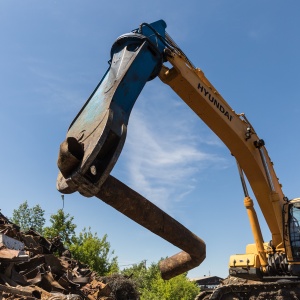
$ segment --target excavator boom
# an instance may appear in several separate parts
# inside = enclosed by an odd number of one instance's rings
[[[212,130],[224,143],[239,163],[246,175],[266,220],[272,234],[272,241],[275,246],[282,244],[282,227],[278,224],[282,224],[282,216],[283,194],[267,152],[262,144],[260,153],[257,146],[260,140],[253,128],[243,114],[237,115],[234,111],[209,81],[201,70],[187,64],[185,57],[180,53],[168,51],[167,59],[174,66],[170,70],[164,67],[159,76],[162,81],[170,86],[180,97]],[[281,202],[279,205],[273,201],[270,194],[270,190],[277,194]],[[260,155],[261,151],[266,161],[266,165],[264,165]]]

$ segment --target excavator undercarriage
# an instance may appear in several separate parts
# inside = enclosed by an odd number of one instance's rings
[[[298,278],[281,279],[281,280],[273,282],[267,281],[255,281],[247,280],[236,277],[230,276],[222,282],[215,290],[211,291],[203,291],[194,299],[197,300],[265,300],[291,300],[300,299],[300,284]]]

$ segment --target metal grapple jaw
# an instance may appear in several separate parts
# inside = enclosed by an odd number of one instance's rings
[[[58,165],[60,172],[57,182],[57,189],[63,193],[71,193],[77,191],[87,197],[96,195],[113,168],[120,154],[124,144],[129,116],[137,98],[147,81],[157,77],[162,65],[164,45],[160,38],[164,37],[166,24],[162,20],[151,24],[150,27],[144,26],[139,30],[120,36],[112,46],[111,53],[110,67],[96,88],[70,126],[66,139],[61,145],[58,160]],[[159,37],[153,33],[159,33]]]
[[[162,67],[165,44],[164,40],[166,24],[161,20],[151,24],[142,24],[139,29],[119,37],[112,47],[111,54],[110,67],[96,88],[70,126],[65,141],[61,143],[58,159],[59,174],[57,181],[57,188],[60,192],[65,194],[77,191],[87,197],[95,196],[116,209],[139,224],[183,250],[179,253],[161,262],[160,267],[163,279],[168,279],[187,271],[199,265],[205,259],[205,243],[199,238],[148,200],[112,176],[110,174],[122,150],[125,141],[129,116],[135,102],[146,82],[156,77]]]

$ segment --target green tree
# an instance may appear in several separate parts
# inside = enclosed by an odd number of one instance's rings
[[[144,262],[131,268],[126,269],[122,271],[123,274],[131,277],[136,283],[139,288],[139,292],[141,293],[141,300],[193,300],[200,291],[199,287],[196,286],[196,284],[189,281],[186,273],[177,276],[167,281],[163,280],[161,277],[159,269],[158,264],[153,263],[149,268],[146,268]]]
[[[101,238],[98,237],[97,233],[93,234],[90,227],[88,230],[84,229],[76,236],[75,232],[76,226],[74,223],[74,217],[67,214],[61,209],[59,209],[56,214],[51,215],[50,220],[51,226],[44,228],[44,236],[47,238],[53,238],[59,236],[65,247],[69,248],[73,257],[81,262],[86,264],[100,275],[106,275],[118,272],[117,257],[109,257],[115,253],[110,252],[110,244],[107,240],[107,235],[105,235]]]
[[[45,220],[44,215],[45,211],[41,208],[39,204],[36,205],[32,207],[29,207],[27,200],[19,206],[18,209],[15,209],[12,216],[11,221],[19,226],[20,226],[21,230],[25,231],[30,229],[31,228],[40,233],[42,233],[44,224],[45,224]]]
[[[52,214],[50,217],[50,221],[52,225],[48,227],[45,227],[44,232],[44,236],[47,238],[53,238],[59,236],[64,245],[67,247],[76,241],[75,230],[76,226],[73,222],[74,217],[71,216],[63,211],[63,209],[59,209],[56,214]]]
[[[76,237],[76,240],[69,248],[74,258],[84,263],[88,264],[90,268],[97,272],[100,275],[106,275],[119,272],[118,271],[117,257],[109,257],[115,253],[110,251],[110,244],[107,240],[107,235],[105,235],[101,238],[98,237],[97,233],[93,234],[90,227],[87,231],[84,227],[83,232],[80,232],[78,237]]]

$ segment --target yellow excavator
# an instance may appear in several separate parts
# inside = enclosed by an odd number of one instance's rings
[[[109,62],[109,68],[68,129],[67,136],[60,146],[58,161],[59,173],[57,180],[57,189],[62,193],[72,193],[77,191],[86,197],[97,197],[138,223],[183,250],[160,263],[162,278],[168,279],[198,266],[205,258],[205,242],[157,207],[151,202],[114,177],[110,174],[122,150],[125,140],[129,116],[137,98],[147,81],[151,80],[158,76],[162,82],[170,86],[175,92],[205,123],[223,142],[228,148],[236,161],[244,194],[244,204],[247,212],[255,243],[247,245],[245,253],[232,255],[229,261],[229,279],[215,290],[201,293],[197,299],[248,299],[258,297],[262,292],[267,293],[270,300],[278,291],[300,296],[300,198],[290,200],[284,195],[263,140],[259,138],[254,128],[244,114],[237,114],[222,97],[200,69],[195,67],[166,32],[166,24],[162,19],[151,24],[143,23],[136,29],[119,37],[111,48],[111,58]],[[246,178],[271,232],[271,241],[264,242],[253,202],[248,193]]]

